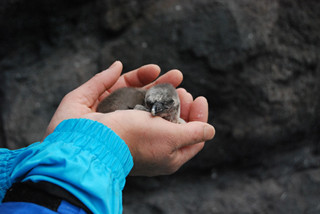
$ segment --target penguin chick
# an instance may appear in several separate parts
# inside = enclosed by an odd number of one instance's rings
[[[159,116],[169,121],[177,123],[185,123],[185,121],[180,118],[180,102],[179,97],[174,87],[169,84],[165,83],[163,84],[159,84],[153,87],[148,90],[139,88],[122,88],[117,90],[112,93],[107,97],[98,105],[97,110],[99,112],[106,113],[118,110],[124,110],[133,109],[146,111],[150,112],[152,116]]]
[[[130,87],[125,87],[127,88],[120,88],[113,92],[100,102],[97,108],[97,112],[106,113],[112,112],[118,110],[123,110],[134,109],[136,105],[144,105],[145,93],[146,95],[147,90],[145,89],[134,88]]]

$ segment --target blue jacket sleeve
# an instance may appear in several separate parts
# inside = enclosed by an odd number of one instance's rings
[[[0,199],[2,200],[7,189],[15,182],[31,180],[35,182],[42,181],[47,181],[63,187],[74,195],[79,199],[94,213],[122,213],[122,191],[124,187],[126,178],[133,166],[133,159],[127,146],[123,140],[110,129],[102,124],[97,122],[85,119],[71,119],[61,122],[53,133],[48,136],[42,143],[36,143],[22,149],[13,151],[5,149],[0,149]]]

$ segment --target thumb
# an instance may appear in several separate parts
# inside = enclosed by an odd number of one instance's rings
[[[192,145],[209,140],[210,140],[214,137],[215,133],[215,131],[214,127],[207,123],[196,121],[192,122],[191,122],[184,124],[175,124],[177,125],[176,129],[172,129],[177,134],[172,136],[175,136],[179,139],[175,139],[177,143],[177,149]]]
[[[172,135],[178,137],[178,139],[172,139],[176,143],[176,147],[174,151],[175,155],[174,166],[171,168],[175,171],[197,154],[200,150],[201,151],[204,145],[204,141],[212,139],[214,137],[215,131],[214,127],[206,123],[202,122],[190,122],[185,124],[176,124],[180,127],[176,127],[175,131],[176,135]]]
[[[88,106],[92,106],[100,96],[103,93],[115,84],[118,79],[119,78],[122,71],[122,64],[120,61],[116,61],[106,70],[103,71],[97,74],[85,83],[70,93],[74,93],[78,96],[85,98],[86,99],[83,99],[84,104]]]

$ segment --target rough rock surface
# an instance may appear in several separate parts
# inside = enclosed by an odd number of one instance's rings
[[[158,63],[164,71],[178,67],[184,74],[184,86],[195,96],[203,95],[208,98],[210,109],[209,122],[215,125],[217,132],[215,139],[207,144],[203,151],[173,176],[154,178],[129,178],[124,194],[124,213],[319,213],[320,178],[320,121],[320,3],[316,0],[271,0],[251,1],[189,0],[159,1],[151,0],[135,1],[97,0],[89,2],[52,0],[46,1],[3,0],[0,4],[0,143],[2,147],[19,148],[41,139],[44,130],[61,99],[66,93],[117,59],[122,61],[126,71],[147,63]]]

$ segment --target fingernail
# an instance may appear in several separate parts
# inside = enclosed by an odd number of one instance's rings
[[[213,126],[209,125],[205,125],[204,128],[204,138],[205,140],[209,140],[213,139],[213,138],[215,134],[215,130]]]
[[[114,62],[108,69],[112,69],[112,68],[116,67],[116,66],[119,61],[118,60]]]

